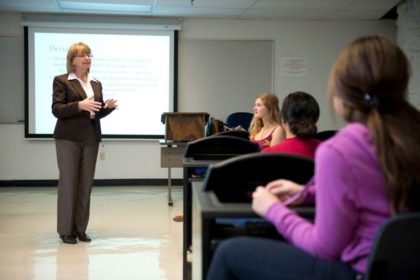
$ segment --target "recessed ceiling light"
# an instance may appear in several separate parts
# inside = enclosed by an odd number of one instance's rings
[[[105,12],[128,13],[145,13],[149,12],[150,13],[152,9],[151,5],[124,4],[108,3],[87,2],[71,1],[59,1],[58,2],[62,9],[68,10],[87,11]]]

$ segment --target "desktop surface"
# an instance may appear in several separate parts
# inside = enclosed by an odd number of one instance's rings
[[[201,180],[192,182],[192,188],[196,196],[200,203],[200,206],[203,216],[213,216],[215,217],[220,215],[229,216],[238,216],[242,217],[246,216],[253,217],[259,216],[253,211],[251,206],[251,202],[237,202],[235,199],[231,202],[221,201],[218,196],[214,191],[209,190],[199,191],[204,189],[203,188],[204,181]],[[314,212],[314,206],[290,206],[290,208],[297,212],[300,215],[304,217],[309,217],[313,218]]]

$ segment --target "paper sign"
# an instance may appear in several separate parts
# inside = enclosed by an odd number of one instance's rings
[[[280,58],[280,73],[282,76],[297,77],[305,76],[307,72],[308,68],[307,63],[304,58],[296,58],[290,57],[292,58]]]

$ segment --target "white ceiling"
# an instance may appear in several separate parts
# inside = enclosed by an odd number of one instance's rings
[[[294,20],[378,20],[398,4],[401,0],[0,0],[0,12],[46,13],[65,14],[100,14],[150,16],[163,17],[199,17],[245,19],[271,19]]]

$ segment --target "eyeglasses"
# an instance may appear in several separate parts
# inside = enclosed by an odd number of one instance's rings
[[[78,55],[75,55],[75,57],[79,57],[82,58],[86,57],[89,58],[93,58],[93,55],[91,54],[82,54]]]

